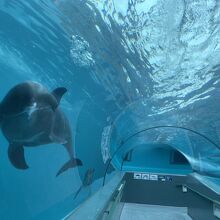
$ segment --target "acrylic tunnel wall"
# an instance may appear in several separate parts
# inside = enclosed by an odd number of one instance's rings
[[[108,181],[116,170],[187,174],[193,172],[199,174],[201,181],[211,180],[219,183],[220,171],[219,151],[220,140],[219,119],[220,87],[219,63],[220,47],[219,29],[220,9],[217,1],[198,1],[154,0],[150,1],[128,0],[119,1],[111,0],[50,0],[46,1],[36,0],[1,0],[0,8],[0,97],[2,101],[0,107],[1,119],[0,176],[0,219],[36,220],[41,219],[61,219],[95,193],[103,184],[103,180]],[[188,160],[186,164],[170,164],[170,153],[175,149]],[[132,152],[132,157],[128,161],[125,156]],[[17,85],[21,85],[18,89],[12,90]]]

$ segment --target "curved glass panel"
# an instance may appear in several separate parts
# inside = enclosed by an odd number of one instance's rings
[[[136,146],[145,144],[147,149],[162,147],[163,143],[165,148],[171,146],[181,152],[188,160],[191,165],[193,170],[202,174],[210,176],[219,177],[219,161],[218,159],[220,151],[218,138],[215,128],[207,127],[207,118],[205,122],[196,120],[198,112],[191,112],[190,117],[189,116],[189,111],[183,111],[180,109],[175,109],[164,113],[162,112],[159,114],[154,112],[154,110],[158,104],[157,102],[147,101],[147,107],[143,100],[129,105],[126,110],[123,111],[114,123],[111,130],[113,135],[112,142],[109,142],[111,149],[113,155],[120,160],[122,160],[124,154]],[[201,107],[199,111],[204,111]],[[116,156],[115,151],[118,151]],[[211,129],[213,133],[210,133]]]

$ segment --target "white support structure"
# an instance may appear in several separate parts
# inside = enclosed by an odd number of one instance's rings
[[[112,195],[121,181],[124,175],[125,174],[121,172],[117,172],[113,178],[106,183],[104,187],[103,187],[91,197],[87,200],[75,210],[66,216],[63,220],[92,220],[97,219],[99,215],[100,215],[107,204],[110,200]]]

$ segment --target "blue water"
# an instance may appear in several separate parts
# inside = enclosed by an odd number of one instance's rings
[[[60,107],[67,117],[71,125],[74,142],[74,152],[83,162],[83,166],[69,170],[56,178],[57,171],[69,159],[65,149],[60,144],[52,144],[31,148],[25,148],[25,156],[30,168],[26,170],[18,170],[11,165],[7,155],[8,142],[1,133],[0,164],[0,219],[37,219],[61,219],[84,201],[101,187],[102,179],[105,174],[108,159],[118,150],[112,161],[112,165],[108,170],[120,169],[121,163],[126,152],[131,149],[136,149],[133,163],[124,163],[123,170],[131,170],[176,173],[189,173],[193,170],[205,176],[220,178],[219,148],[220,144],[219,92],[220,82],[219,66],[220,46],[219,28],[220,10],[218,2],[214,0],[207,1],[201,0],[194,1],[170,0],[119,0],[47,0],[1,0],[0,5],[0,97],[1,100],[14,85],[28,80],[40,83],[50,91],[60,86],[66,87],[68,91],[62,99]],[[188,160],[191,166],[169,166],[169,152],[171,148],[178,149]],[[95,169],[94,178],[88,188],[84,189],[74,201],[74,194],[81,185],[86,171],[91,168]],[[190,129],[200,134],[178,128],[157,128],[146,131],[146,129],[155,126],[176,126]]]

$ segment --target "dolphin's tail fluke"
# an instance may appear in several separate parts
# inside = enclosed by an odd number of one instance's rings
[[[73,168],[77,166],[82,166],[83,164],[81,160],[76,158],[72,158],[72,159],[65,163],[60,169],[57,173],[56,176],[58,176],[62,173],[71,168]]]

